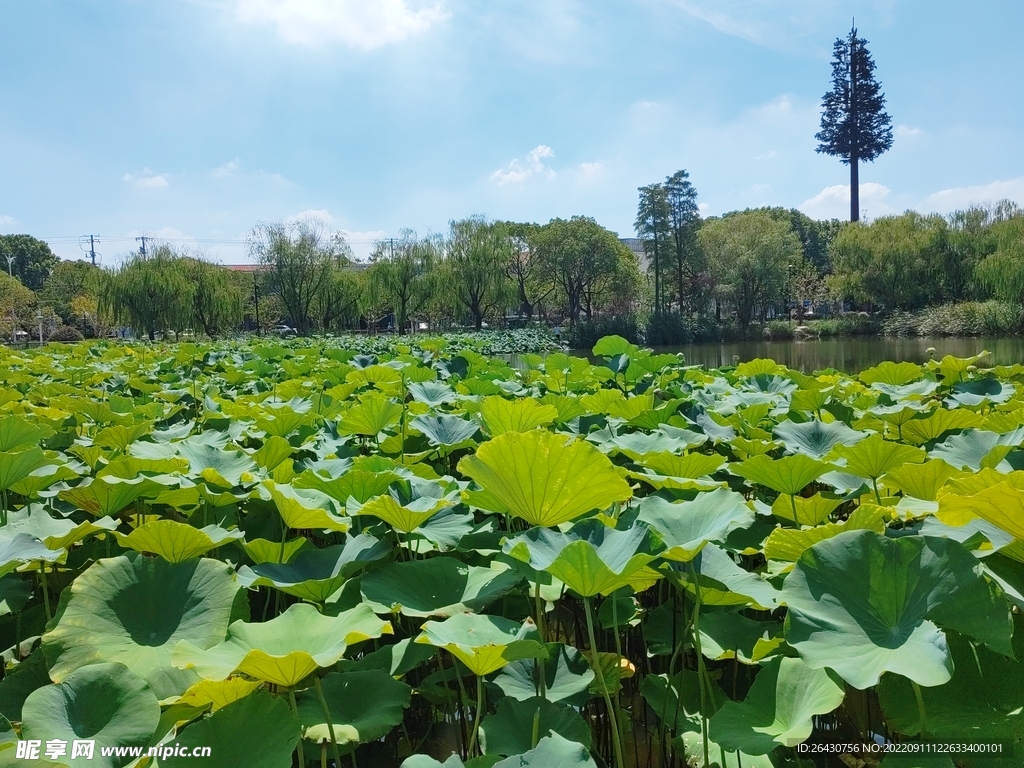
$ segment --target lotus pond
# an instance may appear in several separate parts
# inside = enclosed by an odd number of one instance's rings
[[[1024,365],[979,368],[979,357],[881,364],[856,374],[805,375],[763,358],[712,371],[608,337],[592,350],[600,365],[564,354],[521,354],[515,368],[468,345],[432,340],[360,350],[329,342],[60,346],[0,354],[0,646],[7,649],[0,691],[0,765],[112,766],[511,768],[841,765],[1018,766],[1024,758],[1024,622]],[[886,760],[839,744],[1000,741],[1000,756],[958,753]],[[17,740],[96,740],[96,757],[18,759]],[[210,758],[101,756],[99,747],[210,747]]]

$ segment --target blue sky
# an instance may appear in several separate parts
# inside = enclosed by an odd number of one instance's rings
[[[116,263],[142,233],[201,248],[225,263],[246,261],[244,237],[256,221],[277,221],[316,212],[332,227],[347,232],[357,254],[366,255],[373,240],[409,227],[421,233],[443,231],[450,219],[474,214],[532,222],[582,213],[629,237],[636,208],[636,188],[686,167],[708,215],[763,204],[797,206],[817,217],[846,215],[846,166],[814,152],[820,97],[828,89],[831,45],[855,16],[861,35],[869,39],[896,128],[895,147],[862,171],[862,204],[869,218],[910,208],[944,212],[975,202],[1010,197],[1024,205],[1024,60],[1019,41],[1024,3],[1009,0],[548,0],[0,0],[0,232],[25,232],[49,239],[60,256],[79,257],[78,235],[99,233],[104,264]]]

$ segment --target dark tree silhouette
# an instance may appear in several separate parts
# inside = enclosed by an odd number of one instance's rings
[[[832,88],[822,99],[821,130],[814,136],[820,143],[815,151],[838,157],[850,167],[851,221],[859,221],[859,161],[872,161],[892,146],[893,140],[890,116],[884,111],[885,97],[874,74],[875,64],[866,46],[868,41],[857,37],[857,29],[853,27],[848,37],[836,39],[832,67]]]

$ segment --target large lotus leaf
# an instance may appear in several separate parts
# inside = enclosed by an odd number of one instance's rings
[[[10,486],[11,491],[27,498],[37,498],[44,491],[58,483],[65,482],[80,477],[85,467],[77,462],[73,464],[55,463],[49,462],[35,469],[27,476]]]
[[[639,464],[661,475],[682,478],[697,478],[712,474],[720,468],[725,462],[725,457],[716,454],[689,453],[681,456],[665,451],[642,455]]]
[[[0,577],[8,574],[24,564],[35,561],[55,562],[66,554],[63,550],[52,550],[33,536],[25,533],[19,533],[10,538],[0,537]]]
[[[410,425],[424,434],[427,438],[431,445],[446,447],[458,446],[472,439],[479,429],[477,424],[455,415],[447,414],[425,415],[418,416],[411,421]]]
[[[147,744],[154,735],[160,719],[160,707],[157,699],[147,683],[121,664],[104,663],[86,666],[70,674],[60,683],[39,688],[28,697],[23,708],[23,738],[44,741],[59,739],[70,745],[75,740],[89,739],[104,747],[138,746]],[[98,748],[91,757],[63,758],[71,768],[88,768],[92,766],[111,768],[129,763],[133,757],[105,757]]]
[[[398,480],[398,475],[391,472],[375,472],[364,469],[352,469],[345,472],[338,477],[330,478],[323,477],[318,472],[306,471],[296,477],[292,484],[296,488],[303,488],[317,490],[345,505],[352,498],[359,504],[363,504],[385,492],[392,483]]]
[[[238,573],[240,581],[248,588],[269,586],[305,600],[322,603],[342,586],[345,581],[368,564],[381,559],[388,554],[389,544],[366,533],[348,538],[344,545],[336,545],[318,549],[309,549],[298,554],[288,563],[267,562],[240,568]]]
[[[0,490],[6,490],[29,476],[34,471],[46,465],[48,461],[41,448],[36,446],[25,450],[0,452]]]
[[[380,433],[397,423],[403,414],[403,406],[381,395],[374,394],[368,396],[342,414],[338,424],[338,432],[344,434],[375,437]]]
[[[975,516],[985,519],[1018,539],[1024,539],[1024,492],[1005,481],[995,484],[973,495],[965,496],[951,494],[940,497],[937,515],[941,521],[952,526],[963,525]]]
[[[9,513],[7,525],[0,529],[0,538],[10,538],[22,533],[27,534],[41,541],[50,549],[57,550],[68,548],[73,544],[93,534],[110,532],[117,526],[117,522],[109,517],[77,524],[71,520],[52,518],[41,505],[30,505],[29,507]]]
[[[520,755],[512,756],[493,764],[492,768],[598,768],[586,747],[579,743],[567,740],[556,732],[539,740],[537,747]]]
[[[483,491],[469,494],[469,503],[486,510],[520,517],[532,525],[551,526],[572,520],[590,511],[604,509],[631,496],[631,490],[608,459],[589,444],[542,430],[526,433],[505,433],[483,444],[474,456],[467,456],[460,461],[459,470],[482,487]]]
[[[930,501],[936,500],[940,488],[944,486],[947,481],[958,474],[956,470],[944,461],[940,459],[932,459],[921,464],[906,464],[889,471],[884,477],[884,484],[897,489],[907,496]]]
[[[480,741],[483,754],[516,755],[530,751],[539,739],[554,733],[589,748],[591,744],[590,728],[577,711],[570,706],[538,697],[522,700],[506,697],[498,705],[494,714],[484,718],[480,726]]]
[[[736,658],[747,665],[760,661],[760,649],[766,643],[772,642],[773,638],[781,632],[782,623],[757,621],[731,610],[710,610],[701,614],[699,624],[699,631],[702,655],[713,660],[720,660]]]
[[[242,677],[234,677],[219,681],[201,680],[190,687],[174,704],[181,706],[189,706],[204,709],[208,707],[214,712],[250,694],[262,685],[261,682],[248,680]]]
[[[866,433],[854,430],[839,421],[827,423],[815,420],[799,423],[785,420],[774,428],[774,436],[783,442],[787,453],[793,454],[797,453],[809,455],[813,458],[821,460],[837,445],[851,446],[868,436]]]
[[[436,557],[432,559],[393,563],[365,576],[361,582],[362,597],[381,614],[396,611],[408,616],[419,617],[439,616],[446,617],[470,611],[479,611],[514,588],[523,578],[514,568],[504,570],[466,565],[451,557]]]
[[[1012,397],[1015,391],[1013,385],[1007,382],[1001,382],[992,376],[956,383],[952,388],[948,399],[962,406],[973,407],[985,403],[1004,403]]]
[[[965,638],[955,633],[948,634],[949,648],[954,664],[953,678],[944,685],[921,689],[925,713],[925,729],[929,738],[959,741],[972,741],[985,739],[1015,741],[1018,751],[1024,739],[1024,715],[1021,711],[1021,693],[1024,689],[1024,633],[1019,622],[1014,637],[1015,660],[981,647],[975,647]],[[897,675],[887,674],[882,677],[877,691],[887,722],[897,732],[907,735],[920,734],[922,724],[915,694],[909,681]],[[988,759],[977,764],[984,765]]]
[[[427,381],[423,382],[416,382],[409,385],[409,392],[415,401],[427,404],[433,408],[443,404],[455,402],[457,398],[455,391],[445,383],[438,381]]]
[[[772,459],[765,455],[759,455],[738,464],[729,465],[731,472],[753,483],[761,485],[781,493],[797,496],[808,485],[830,469],[829,465],[801,454],[797,454],[779,459]]]
[[[1013,447],[996,434],[987,430],[971,429],[949,437],[944,442],[937,445],[928,453],[932,459],[941,459],[956,469],[977,472],[983,467],[995,467]]]
[[[188,441],[183,441],[175,444],[176,453],[188,461],[191,473],[220,488],[231,488],[242,484],[244,475],[251,475],[259,471],[255,461],[243,452],[235,450],[224,450],[216,446]]]
[[[229,565],[207,558],[178,564],[141,556],[119,557],[97,561],[73,582],[52,629],[43,635],[42,642],[53,680],[59,683],[80,667],[101,662],[121,662],[145,679],[161,699],[180,694],[198,679],[195,674],[174,668],[170,662],[173,648],[181,640],[206,649],[222,641],[232,619],[248,608],[243,592]]]
[[[704,757],[704,740],[702,734],[699,730],[692,730],[684,733],[673,740],[673,747],[687,759],[687,764],[693,768],[726,768],[734,763],[745,768],[775,768],[775,764],[769,755],[749,755],[745,753],[730,753],[709,739],[707,751],[709,762],[705,764]]]
[[[643,499],[638,506],[638,519],[646,523],[660,534],[666,549],[661,556],[669,559],[688,562],[710,541],[723,542],[731,531],[749,526],[754,520],[754,514],[740,494],[724,489],[719,489],[706,493],[699,494],[693,502],[671,503],[657,496],[650,496]]]
[[[312,529],[345,532],[349,527],[349,521],[333,512],[334,502],[327,495],[315,490],[295,488],[290,485],[276,483],[272,480],[266,480],[262,485],[273,502],[287,527],[296,530]]]
[[[539,671],[543,671],[545,682],[545,697],[551,701],[562,701],[574,705],[584,705],[590,697],[588,692],[596,676],[586,657],[577,649],[571,646],[552,643],[546,646],[548,656],[547,660],[533,659],[523,659],[508,663],[492,682],[508,697],[519,700],[531,699],[539,693]]]
[[[421,754],[411,756],[402,762],[400,768],[467,768],[457,753],[453,754],[443,763],[427,755]]]
[[[885,440],[880,434],[874,434],[851,447],[840,445],[833,450],[833,457],[846,461],[841,471],[859,477],[876,480],[888,472],[908,463],[922,463],[926,457],[922,449]]]
[[[696,581],[690,567],[675,563],[668,563],[660,570],[694,597],[699,588],[701,601],[708,605],[733,606],[748,606],[762,610],[773,610],[779,603],[779,592],[766,580],[757,573],[745,570],[735,562],[729,553],[717,544],[709,542],[691,563],[696,575]]]
[[[683,731],[693,727],[700,728],[701,698],[697,671],[683,670],[670,679],[664,674],[651,674],[646,676],[640,688],[641,695],[661,722],[671,731],[676,732]],[[718,684],[712,683],[707,693],[708,703],[718,710],[729,698]]]
[[[301,537],[284,541],[283,547],[281,542],[258,538],[251,541],[243,541],[242,546],[246,553],[253,562],[258,564],[267,563],[288,563],[300,552],[312,547],[309,540]]]
[[[558,415],[557,409],[550,405],[543,405],[530,398],[522,398],[510,400],[500,396],[492,396],[483,398],[480,404],[480,415],[486,431],[493,437],[509,432],[528,432],[536,428],[551,424]]]
[[[649,434],[642,432],[636,432],[619,435],[612,434],[608,429],[593,433],[587,436],[588,440],[597,444],[602,452],[622,454],[634,460],[639,460],[646,455],[654,453],[670,453],[678,451],[685,451],[703,444],[707,441],[707,435],[683,429],[662,425],[658,430]]]
[[[32,423],[23,416],[13,415],[0,416],[0,452],[7,452],[34,446],[38,446],[40,442],[54,434],[54,430],[45,425]]]
[[[61,490],[58,495],[62,500],[67,501],[96,516],[116,516],[123,510],[141,496],[156,495],[165,489],[155,485],[150,478],[142,476],[132,479],[126,479],[108,476],[85,479],[75,487]]]
[[[878,383],[900,386],[917,381],[923,377],[923,370],[919,365],[908,362],[897,363],[889,361],[885,361],[874,367],[862,371],[857,377],[868,386]]]
[[[295,603],[274,619],[263,623],[233,622],[228,629],[226,641],[206,650],[186,641],[179,642],[174,649],[172,661],[175,666],[194,670],[205,679],[222,680],[237,672],[261,680],[288,687],[294,686],[318,668],[331,666],[341,658],[348,646],[392,632],[390,624],[379,620],[368,606],[361,605],[332,617],[322,615],[311,604]]]
[[[190,756],[194,747],[208,747],[216,768],[286,768],[292,764],[292,756],[300,735],[299,723],[284,697],[276,696],[264,691],[256,691],[185,727],[174,740],[186,756],[162,757],[159,761],[160,768],[187,768],[203,761]]]
[[[339,745],[370,742],[383,737],[403,721],[404,710],[410,705],[412,690],[408,684],[397,681],[382,669],[328,674],[321,681],[323,695],[329,712],[335,739]],[[322,744],[330,742],[330,732],[322,705],[314,690],[307,690],[298,698],[298,714],[305,738]]]
[[[939,408],[928,415],[913,419],[904,424],[900,430],[901,439],[912,444],[921,445],[935,440],[950,431],[979,427],[983,420],[981,415],[963,408],[951,410]]]
[[[644,567],[657,558],[663,547],[658,537],[644,524],[635,524],[626,530],[616,530],[608,527],[598,520],[590,519],[579,522],[565,533],[545,528],[534,528],[503,543],[503,552],[539,571],[546,571],[581,596],[607,595],[624,586],[630,585]]]
[[[830,494],[817,493],[810,497],[796,496],[785,494],[779,494],[771,508],[772,514],[776,517],[794,522],[799,526],[815,526],[828,520],[830,515],[843,504],[844,499]]]
[[[414,641],[446,649],[462,662],[470,671],[479,676],[487,675],[513,661],[530,658],[547,658],[546,647],[536,639],[536,627],[531,621],[521,624],[502,617],[465,613],[457,614],[442,621],[426,621],[422,627],[423,632]]]
[[[135,551],[155,554],[170,562],[177,563],[196,558],[231,541],[243,539],[242,531],[228,531],[214,524],[199,529],[183,523],[165,519],[147,522],[126,535],[119,532],[113,533],[121,546]]]
[[[974,556],[960,544],[948,539],[916,536],[891,539],[867,530],[844,533],[818,543],[803,553],[784,583],[781,599],[790,607],[786,620],[786,639],[814,669],[830,667],[856,688],[865,689],[876,684],[884,672],[896,672],[924,686],[940,685],[951,679],[952,663],[941,626],[967,633],[1001,653],[1011,653],[1009,606],[997,587],[986,581]]]
[[[709,737],[724,749],[755,755],[767,754],[779,746],[793,747],[807,739],[813,733],[813,716],[829,713],[840,705],[844,697],[844,686],[825,669],[813,669],[797,658],[776,658],[762,668],[743,702],[727,702],[709,721]]]
[[[418,479],[414,480],[403,480],[393,484],[386,493],[368,502],[358,510],[358,514],[377,517],[399,531],[407,534],[413,532],[436,514],[457,505],[461,499],[459,489],[449,490],[440,483]]]
[[[892,508],[866,503],[858,506],[852,514],[843,523],[832,523],[803,529],[775,528],[764,542],[763,551],[766,558],[773,560],[796,562],[808,548],[821,541],[836,536],[845,531],[858,530],[871,530],[881,534],[885,532],[884,519],[891,514]]]

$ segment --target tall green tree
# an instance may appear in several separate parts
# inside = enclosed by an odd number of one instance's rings
[[[790,271],[801,263],[803,256],[800,241],[787,223],[779,221],[763,211],[744,211],[705,221],[698,236],[707,256],[719,299],[734,307],[738,323],[745,328],[756,317],[763,319],[771,307],[784,301],[787,294]]]
[[[35,291],[41,289],[46,279],[60,260],[52,251],[47,243],[25,234],[0,236],[0,269],[19,279],[25,287]]]
[[[665,186],[661,184],[652,184],[638,188],[639,196],[638,208],[634,226],[635,231],[644,243],[644,250],[650,260],[650,269],[654,278],[654,310],[657,315],[665,306],[663,273],[666,266],[666,248],[671,239],[671,211]]]
[[[544,263],[538,248],[538,240],[542,227],[533,223],[523,223],[505,222],[505,226],[509,233],[512,243],[512,249],[505,270],[516,294],[519,313],[531,320],[537,307],[554,291],[555,286],[544,269]]]
[[[1019,305],[1024,305],[1024,216],[1016,216],[995,224],[993,228],[997,249],[978,264],[976,271],[979,282],[990,290],[996,298]]]
[[[393,312],[397,329],[400,334],[408,332],[410,318],[426,306],[438,288],[435,283],[435,269],[440,260],[443,248],[437,237],[419,238],[413,230],[402,230],[400,238],[378,241],[372,255],[368,275],[376,294]]]
[[[446,272],[451,281],[450,287],[461,310],[471,317],[476,330],[481,330],[484,319],[490,312],[505,307],[512,298],[511,286],[506,270],[513,257],[514,242],[505,224],[487,222],[483,217],[472,217],[458,221],[452,221],[446,245]]]
[[[704,270],[702,253],[696,236],[701,224],[701,217],[697,202],[697,190],[690,181],[687,170],[681,170],[666,178],[664,189],[671,232],[671,242],[673,249],[677,300],[680,313],[693,311],[697,306],[700,280]]]
[[[840,158],[842,162],[850,166],[850,221],[860,220],[859,191],[859,163],[873,161],[892,146],[893,136],[890,117],[885,110],[885,97],[875,76],[875,64],[864,39],[857,36],[857,31],[854,26],[847,37],[836,39],[832,64],[832,88],[822,99],[822,114],[820,130],[815,137],[819,144],[816,151]]]
[[[118,267],[108,273],[101,287],[101,306],[109,310],[115,319],[133,328],[137,333],[147,335],[150,340],[154,340],[157,332],[168,330],[180,331],[186,327],[191,313],[191,302],[195,286],[182,266],[180,256],[168,245],[158,245],[147,254],[133,253]]]
[[[199,326],[208,337],[216,338],[239,327],[242,321],[246,298],[238,283],[225,268],[196,255],[184,255],[179,257],[177,266],[186,276],[192,286],[184,312],[189,321],[187,327]]]
[[[66,325],[80,325],[82,320],[76,309],[75,298],[86,297],[95,300],[101,276],[101,270],[85,260],[65,260],[57,263],[44,282],[39,294],[40,301],[52,308]]]
[[[330,233],[322,220],[312,217],[289,223],[258,224],[249,234],[248,245],[251,256],[266,269],[267,290],[278,296],[291,322],[300,334],[308,333],[317,326],[317,307],[323,300],[323,292],[330,290],[337,270],[345,267],[350,263],[351,250],[341,233]]]

